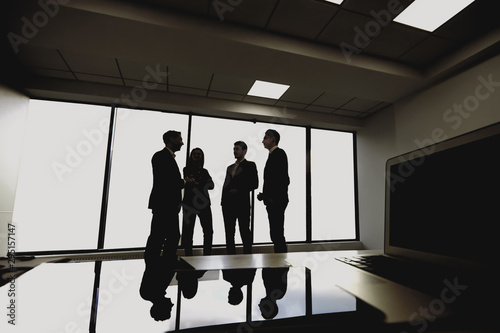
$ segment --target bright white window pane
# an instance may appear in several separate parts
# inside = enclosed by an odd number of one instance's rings
[[[352,133],[312,129],[311,134],[311,155],[312,233],[313,240],[333,240],[352,239],[356,238],[355,227],[355,204],[354,181],[353,138]]]
[[[89,249],[97,247],[98,230],[101,205],[108,130],[109,126],[110,108],[81,104],[31,100],[29,108],[13,218],[18,229],[17,250],[22,251]]]
[[[263,147],[262,140],[266,130],[272,128],[277,130],[281,136],[280,147],[284,149],[288,155],[291,184],[289,188],[290,203],[286,211],[285,224],[285,236],[288,241],[305,241],[306,230],[305,221],[305,128],[263,123],[254,124],[249,122],[219,119],[206,117],[193,117],[192,126],[191,149],[198,147],[205,152],[205,167],[211,175],[215,184],[215,189],[210,192],[214,229],[214,244],[225,245],[225,232],[221,206],[221,193],[227,167],[235,162],[233,152],[234,142],[241,140],[247,144],[248,148],[246,159],[256,163],[259,177],[259,186],[255,193],[262,191],[264,167],[268,156],[268,151]],[[268,216],[263,203],[255,200],[254,219],[254,243],[270,243]],[[194,236],[194,244],[202,245],[202,230],[197,218]],[[237,244],[242,244],[237,225],[235,237]]]
[[[108,204],[108,212],[106,224],[105,248],[109,249],[114,248],[145,247],[150,230],[151,220],[151,210],[147,208],[153,180],[151,161],[153,154],[165,147],[162,137],[167,130],[175,130],[181,132],[185,144],[176,155],[176,161],[181,172],[186,160],[186,155],[188,116],[183,115],[141,110],[118,109],[117,110]]]
[[[221,196],[227,167],[235,162],[233,152],[234,142],[241,140],[247,144],[248,148],[246,159],[250,161],[256,162],[256,156],[264,150],[258,139],[255,124],[248,122],[196,116],[192,118],[191,149],[200,148],[204,151],[205,159],[204,168],[208,170],[215,184],[215,188],[209,192],[213,218],[213,227],[214,229],[213,240],[214,245],[223,245],[226,243],[225,238],[225,231],[221,205]],[[203,235],[198,216],[196,219],[193,240],[194,245],[201,245],[203,242]],[[239,230],[237,225],[235,236],[236,243],[241,245],[241,239],[239,235]],[[260,173],[259,166],[257,163],[258,172]]]

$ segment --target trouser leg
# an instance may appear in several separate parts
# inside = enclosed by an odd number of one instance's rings
[[[268,213],[270,232],[271,239],[274,245],[274,249],[275,253],[286,253],[287,251],[286,240],[284,234],[284,227],[285,213],[286,205],[280,205],[272,206],[270,205],[266,207]]]
[[[210,255],[212,250],[213,236],[213,221],[212,214],[210,206],[200,212],[199,217],[203,232],[203,255]]]
[[[235,246],[235,232],[236,220],[236,216],[232,210],[231,209],[223,208],[223,215],[225,228],[226,248],[228,254],[234,254],[236,253]]]
[[[238,220],[240,234],[243,244],[243,253],[248,254],[252,252],[252,234],[250,228],[250,219],[249,212],[243,210],[242,214],[239,215]]]
[[[183,205],[183,218],[182,233],[182,237],[181,244],[184,249],[187,256],[192,256],[193,238],[194,228],[196,217],[196,211],[189,206]]]
[[[178,213],[176,210],[172,212],[154,212],[151,224],[151,230],[147,242],[144,255],[146,265],[151,264],[159,264],[161,263],[169,265],[175,265],[178,242],[180,237]],[[161,252],[163,249],[163,256],[161,256]]]

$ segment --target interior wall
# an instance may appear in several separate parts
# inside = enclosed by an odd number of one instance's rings
[[[390,106],[368,118],[366,123],[362,130],[358,131],[357,140],[358,195],[360,238],[365,248],[372,249],[380,249],[383,243],[383,228],[382,228],[384,212],[384,180],[385,164],[386,160],[394,154],[396,138],[395,127],[395,110],[393,105]]]
[[[8,248],[8,224],[12,222],[12,218],[17,181],[20,160],[27,113],[29,100],[28,97],[0,84],[0,179],[0,257],[6,256]],[[11,244],[15,246],[16,236],[15,233],[10,240]]]
[[[392,106],[369,118],[358,134],[358,164],[360,239],[367,249],[383,249],[384,205],[384,175],[385,163],[388,158],[466,133],[500,121],[500,56],[496,56],[430,88],[397,102]]]

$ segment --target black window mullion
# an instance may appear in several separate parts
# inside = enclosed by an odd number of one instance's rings
[[[114,134],[116,115],[116,107],[112,106],[110,117],[108,139],[105,167],[105,172],[104,176],[102,197],[101,206],[100,220],[97,249],[103,249],[104,245],[105,234],[107,214],[110,179],[112,159]]]
[[[306,243],[311,243],[312,241],[312,194],[311,183],[312,185],[311,178],[311,127],[306,127],[306,187]]]
[[[186,167],[188,164],[189,160],[189,156],[191,148],[191,140],[192,122],[192,113],[189,114],[188,123],[188,128],[186,149]]]

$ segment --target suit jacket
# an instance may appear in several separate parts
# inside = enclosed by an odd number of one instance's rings
[[[164,147],[164,149],[155,153],[152,158],[153,180],[153,185],[149,200],[148,208],[154,210],[180,210],[181,198],[182,196],[181,191],[184,186],[184,181],[181,176],[178,166],[174,158],[168,149]]]
[[[208,190],[214,189],[215,185],[207,169],[202,168],[198,169],[190,169],[184,166],[183,173],[184,177],[194,178],[198,184],[196,185],[187,183],[184,192],[183,203],[188,205],[197,209],[201,209],[206,208],[211,204],[210,198]]]
[[[258,187],[258,177],[256,165],[254,162],[243,160],[236,170],[234,177],[232,175],[232,171],[235,165],[235,163],[227,167],[225,180],[223,187],[221,205],[228,207],[232,206],[245,207],[250,207],[250,203],[249,192],[250,192]],[[236,189],[238,193],[233,194],[228,191]]]
[[[263,198],[266,205],[270,204],[270,199],[275,204],[284,204],[288,203],[288,186],[290,182],[288,171],[288,163],[287,156],[284,150],[280,148],[276,148],[272,153],[270,153],[265,166],[264,171]]]

